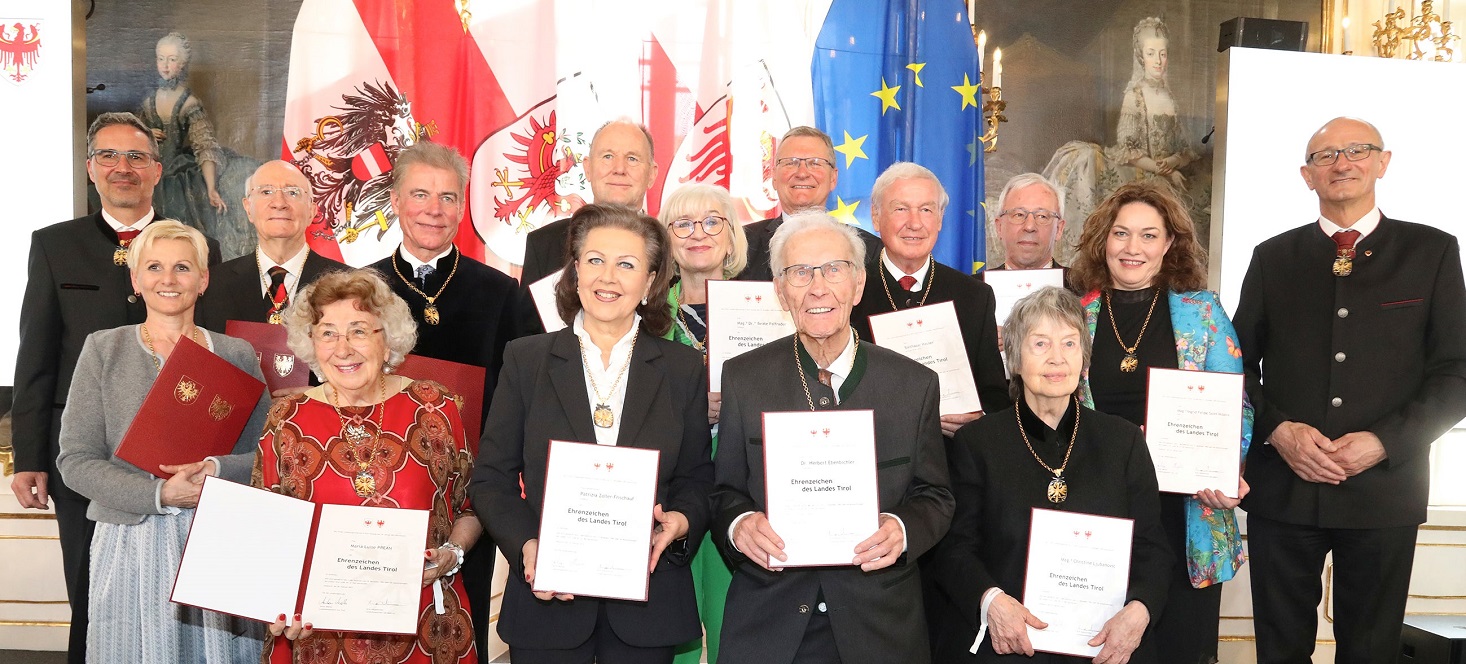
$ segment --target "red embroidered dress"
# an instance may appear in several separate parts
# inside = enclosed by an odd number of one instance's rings
[[[274,402],[259,447],[254,485],[279,493],[318,503],[431,510],[426,548],[435,548],[447,540],[457,518],[475,518],[466,492],[474,460],[467,448],[455,396],[438,383],[419,380],[372,408],[341,407],[341,418],[329,403],[298,394]],[[477,663],[467,599],[460,576],[454,575],[444,590],[444,615],[435,613],[431,586],[423,588],[417,634],[412,636],[317,631],[308,638],[292,643],[283,637],[267,640],[261,662],[268,664],[345,664],[399,662],[443,664]],[[372,435],[383,429],[375,442],[354,446],[342,436],[344,418],[351,425],[364,425]],[[375,481],[375,490],[370,497],[360,498],[352,484],[364,462]]]

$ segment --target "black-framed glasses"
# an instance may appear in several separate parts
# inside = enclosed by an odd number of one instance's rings
[[[839,259],[830,261],[818,266],[814,266],[802,264],[791,265],[783,269],[780,275],[787,283],[796,287],[802,287],[811,284],[816,271],[823,274],[825,280],[830,283],[841,283],[855,270],[855,263],[848,260]]]
[[[1012,208],[999,213],[999,218],[1007,218],[1012,224],[1025,224],[1030,217],[1038,226],[1049,226],[1059,219],[1059,215],[1055,212],[1040,208],[1031,210],[1023,208]]]
[[[286,199],[292,202],[297,202],[305,199],[305,190],[296,186],[287,186],[261,185],[254,188],[249,195],[252,197],[262,199],[270,199],[275,197],[277,193],[283,193]]]
[[[775,163],[778,168],[786,170],[796,170],[801,166],[814,170],[831,169],[835,168],[834,163],[827,159],[819,157],[786,157],[777,159]]]
[[[727,218],[717,215],[710,215],[702,219],[680,218],[670,223],[669,228],[676,237],[685,239],[692,235],[696,226],[701,225],[703,232],[710,236],[718,235],[728,223]]]
[[[1337,162],[1339,155],[1343,154],[1348,161],[1355,162],[1367,159],[1372,151],[1383,151],[1382,147],[1371,144],[1353,144],[1343,148],[1320,150],[1307,155],[1306,162],[1313,166],[1330,166]]]
[[[101,166],[109,168],[117,166],[124,157],[131,167],[137,169],[147,168],[157,161],[158,157],[150,153],[138,151],[127,151],[123,152],[109,149],[101,149],[90,152],[88,156]]]

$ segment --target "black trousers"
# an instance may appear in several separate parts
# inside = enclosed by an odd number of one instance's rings
[[[464,589],[469,601],[470,617],[474,627],[474,640],[480,657],[485,659],[487,651],[487,636],[493,629],[489,624],[489,612],[492,592],[491,588],[497,549],[486,531],[476,543],[474,547],[466,552],[463,565],[459,572],[463,579]]]
[[[1168,664],[1213,664],[1218,661],[1219,621],[1222,584],[1214,584],[1205,588],[1195,588],[1191,585],[1187,562],[1185,495],[1162,492],[1161,503],[1162,522],[1174,559],[1165,605],[1160,615],[1153,615],[1147,638],[1154,641],[1159,661]]]
[[[88,619],[89,575],[90,549],[95,523],[87,518],[86,514],[90,501],[65,488],[58,490],[59,474],[51,474],[50,478],[51,500],[55,509],[62,554],[63,570],[71,613],[68,647],[68,664],[85,664]]]
[[[654,647],[640,647],[628,644],[621,640],[609,623],[606,612],[606,606],[603,601],[600,606],[596,625],[590,638],[578,647],[570,649],[529,649],[510,646],[510,660],[516,664],[672,664],[676,646]]]
[[[1249,553],[1258,664],[1309,664],[1315,645],[1318,607],[1323,595],[1322,578],[1326,553],[1333,552],[1333,631],[1337,642],[1335,664],[1394,664],[1398,657],[1401,631],[1413,562],[1417,526],[1375,529],[1330,529],[1284,523],[1249,514]]]

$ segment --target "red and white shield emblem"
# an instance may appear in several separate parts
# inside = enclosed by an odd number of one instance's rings
[[[43,21],[36,19],[0,19],[0,71],[5,79],[14,84],[21,84],[27,81],[39,64],[41,50],[40,27]]]

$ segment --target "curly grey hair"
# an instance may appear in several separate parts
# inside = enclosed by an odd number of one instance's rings
[[[414,346],[417,338],[417,326],[407,304],[393,292],[381,275],[374,270],[364,268],[360,269],[329,272],[311,284],[300,289],[285,313],[284,320],[287,331],[287,344],[293,354],[305,360],[319,378],[321,368],[312,337],[315,325],[320,321],[324,307],[345,300],[355,300],[359,310],[374,314],[381,323],[388,354],[383,370],[388,372],[401,363]]]
[[[1023,396],[1021,372],[1024,349],[1022,341],[1043,321],[1050,320],[1072,327],[1079,332],[1080,345],[1082,353],[1082,370],[1087,369],[1091,359],[1092,349],[1092,340],[1087,330],[1084,308],[1078,296],[1062,288],[1048,285],[1019,300],[1014,306],[1003,326],[1002,331],[1007,368],[1011,376],[1010,395],[1015,401],[1021,400]]]

